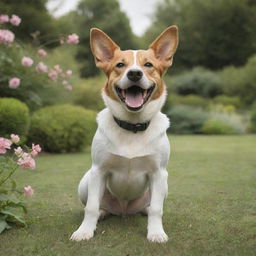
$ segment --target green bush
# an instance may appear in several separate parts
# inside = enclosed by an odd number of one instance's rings
[[[251,128],[252,132],[256,132],[256,104],[254,104],[251,111]]]
[[[218,73],[199,67],[197,67],[189,71],[187,71],[173,77],[173,81],[172,84],[174,92],[181,95],[185,95],[194,94],[199,95],[203,97],[208,97],[212,98],[222,93],[221,85],[221,81],[219,76]]]
[[[170,132],[172,133],[183,134],[187,134],[200,133],[203,124],[207,118],[207,113],[206,113],[200,108],[191,107],[182,105],[177,105],[170,109],[168,113],[171,123]]]
[[[12,98],[0,98],[0,136],[5,137],[9,137],[10,134],[16,134],[20,136],[24,139],[28,132],[30,122],[29,111],[27,105],[16,99]]]
[[[245,123],[242,119],[237,113],[225,111],[224,107],[221,111],[220,109],[212,110],[209,114],[209,118],[203,125],[201,132],[205,134],[241,134],[245,133],[246,129]]]
[[[220,73],[222,81],[224,93],[229,96],[236,96],[240,98],[243,104],[248,105],[252,104],[254,101],[256,97],[256,74],[255,70],[256,64],[256,55],[253,55],[248,61],[246,65],[241,67],[235,67],[231,66],[227,67]]]
[[[217,104],[228,105],[232,105],[236,107],[237,108],[241,107],[241,101],[239,97],[237,96],[232,96],[220,95],[216,97],[213,100],[214,103]]]
[[[31,120],[31,126],[29,134],[29,139],[35,143],[39,143],[45,151],[50,152],[60,153],[65,152],[77,152],[83,150],[86,146],[90,144],[94,133],[96,129],[96,114],[93,110],[88,110],[78,106],[74,106],[67,104],[64,105],[50,106],[41,109],[35,112],[34,113]]]
[[[207,107],[209,103],[209,100],[200,96],[192,94],[184,96],[176,95],[175,94],[171,94],[168,98],[168,99],[172,105],[186,105],[194,107]]]
[[[74,94],[73,100],[74,104],[79,105],[80,105],[86,108],[91,109],[98,111],[104,108],[104,104],[102,99],[101,96],[101,89],[104,85],[104,78],[102,77],[96,77],[98,78],[87,79],[83,79],[81,83],[75,88],[73,92]]]
[[[236,133],[232,127],[226,123],[220,120],[216,120],[212,119],[211,120],[207,120],[204,124],[201,131],[205,134],[234,134]]]

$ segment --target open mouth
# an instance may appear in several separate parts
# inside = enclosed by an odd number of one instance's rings
[[[151,95],[154,89],[155,85],[154,85],[148,89],[144,89],[138,86],[134,85],[126,89],[121,89],[120,87],[116,86],[115,87],[117,93],[120,99],[126,104],[127,108],[131,110],[136,111],[142,108],[145,103],[147,102]]]

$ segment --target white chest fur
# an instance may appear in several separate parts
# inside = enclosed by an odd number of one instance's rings
[[[107,184],[106,184],[111,193],[120,199],[129,200],[136,198],[144,192],[148,186],[148,176],[152,174],[154,171],[166,167],[169,156],[169,142],[166,133],[169,123],[168,118],[163,114],[159,112],[152,119],[150,124],[147,130],[143,132],[133,133],[120,128],[114,121],[112,115],[108,109],[105,109],[98,114],[98,129],[95,135],[92,146],[92,152],[93,164],[105,172]]]

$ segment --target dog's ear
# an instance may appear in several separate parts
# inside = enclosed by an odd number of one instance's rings
[[[176,26],[170,26],[161,33],[153,42],[148,48],[153,50],[156,58],[160,61],[164,63],[166,67],[171,66],[173,61],[173,56],[176,51],[178,44],[178,27]]]
[[[107,35],[102,31],[101,30],[96,28],[92,28],[90,32],[90,44],[92,52],[95,58],[96,66],[100,68],[104,69],[112,59],[114,55],[114,52],[118,49],[120,49],[118,45]]]

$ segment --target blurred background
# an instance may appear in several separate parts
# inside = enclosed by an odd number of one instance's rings
[[[180,43],[174,59],[174,63],[165,76],[166,84],[168,88],[168,98],[163,110],[171,119],[172,125],[168,132],[182,134],[243,134],[256,132],[256,1],[252,0],[111,0],[1,0],[0,5],[1,14],[18,15],[22,20],[20,26],[4,26],[15,33],[15,43],[12,47],[0,44],[0,98],[16,98],[28,107],[29,123],[24,131],[24,139],[30,139],[36,142],[45,143],[45,133],[41,134],[39,127],[50,126],[51,120],[47,120],[48,112],[52,113],[56,110],[57,115],[63,115],[62,107],[79,111],[86,110],[88,129],[88,133],[92,134],[96,126],[94,119],[97,112],[104,107],[100,93],[106,79],[95,66],[89,45],[89,34],[90,28],[95,27],[102,29],[124,49],[144,49],[167,27],[174,24],[178,25],[180,33]],[[42,48],[47,52],[49,56],[43,60],[49,66],[60,65],[63,70],[72,70],[73,74],[69,81],[73,89],[66,90],[56,82],[46,76],[35,74],[34,70],[25,68],[19,62],[24,55],[37,59],[36,51]],[[59,41],[67,35],[73,33],[78,34],[80,42],[72,47]],[[21,77],[21,85],[16,90],[8,88],[8,81],[12,76]],[[54,149],[53,145],[46,145],[47,151],[63,152],[67,149]],[[10,128],[3,127],[3,121],[1,129],[2,133],[10,133]],[[54,132],[61,130],[54,127]],[[69,118],[65,116],[63,120],[67,121]],[[72,118],[76,115],[71,111]],[[77,119],[81,119],[78,112]]]

